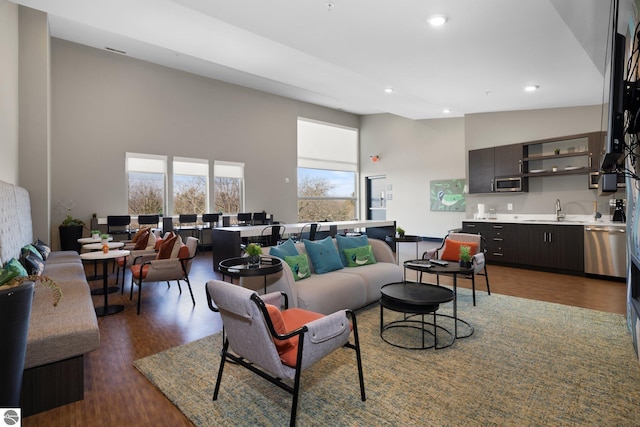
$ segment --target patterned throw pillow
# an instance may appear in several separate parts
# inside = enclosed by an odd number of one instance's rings
[[[51,252],[51,248],[44,242],[39,239],[32,245],[41,253],[43,260],[47,259]]]
[[[291,268],[293,275],[295,281],[302,280],[311,276],[311,273],[308,262],[307,257],[304,253],[299,255],[291,256],[285,256],[284,259],[285,261]]]
[[[351,249],[360,247],[365,246],[369,244],[367,235],[363,235],[355,237],[349,237],[338,235],[336,235],[336,240],[341,260],[344,266],[348,266],[349,264],[344,252],[345,249]]]
[[[45,265],[43,260],[39,256],[29,253],[23,257],[22,262],[25,268],[29,275],[40,275],[43,273]]]
[[[375,264],[376,260],[372,251],[371,245],[360,246],[362,247],[344,249],[343,252],[348,262],[347,267],[356,267],[371,264]]]
[[[324,239],[317,241],[303,240],[306,249],[316,274],[322,274],[344,268],[341,260],[332,238],[328,236]]]
[[[39,258],[43,261],[44,261],[42,254],[38,251],[36,247],[31,244],[26,244],[22,249],[22,255],[26,257],[27,253],[31,253]]]

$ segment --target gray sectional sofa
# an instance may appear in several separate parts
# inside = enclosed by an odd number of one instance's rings
[[[52,290],[36,284],[30,319],[21,396],[22,415],[26,416],[82,399],[84,395],[84,354],[98,348],[100,340],[99,329],[90,290],[79,254],[73,251],[53,251],[46,260],[43,275],[53,279],[61,288],[62,296],[57,306],[53,305]],[[22,246],[34,242],[29,195],[25,188],[0,181],[0,262],[4,265],[12,258],[20,259]]]
[[[342,309],[357,309],[379,300],[380,296],[380,288],[386,284],[402,281],[403,277],[402,268],[396,264],[393,253],[388,245],[379,239],[369,238],[368,242],[376,260],[375,264],[363,265],[355,267],[347,267],[318,275],[310,261],[311,276],[298,281],[294,280],[293,271],[287,263],[283,262],[283,271],[267,277],[267,292],[282,291],[288,295],[289,307],[297,307],[325,314],[329,314]],[[262,277],[242,278],[241,285],[262,293],[264,289],[264,281]],[[299,254],[307,254],[304,243],[296,243],[295,246]],[[263,254],[269,254],[270,248],[263,248]],[[338,249],[336,239],[332,239],[337,251]]]

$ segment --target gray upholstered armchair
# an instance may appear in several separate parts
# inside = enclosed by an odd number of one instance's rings
[[[140,263],[135,263],[131,266],[132,284],[130,294],[130,299],[132,298],[133,290],[133,284],[138,285],[137,314],[140,314],[142,283],[162,282],[166,281],[168,283],[174,280],[178,282],[178,286],[181,294],[180,280],[184,280],[187,284],[195,307],[195,301],[188,276],[199,242],[198,238],[188,237],[186,243],[179,250],[176,257],[164,259],[156,259]]]
[[[438,248],[429,250],[424,252],[422,258],[425,259],[439,259],[454,262],[458,262],[459,258],[459,247],[465,244],[471,247],[473,255],[472,260],[474,271],[470,276],[472,283],[473,305],[476,306],[475,283],[475,275],[481,275],[485,276],[488,294],[490,295],[490,289],[484,253],[485,247],[482,236],[479,234],[456,232],[450,232],[444,239],[442,245]]]
[[[215,311],[219,311],[222,317],[225,335],[213,400],[217,400],[224,366],[227,359],[241,365],[264,378],[293,395],[290,424],[295,426],[301,372],[340,347],[346,347],[355,350],[360,383],[361,399],[366,401],[356,318],[354,313],[349,310],[342,310],[328,315],[324,315],[297,308],[280,310],[282,306],[286,307],[286,293],[272,293],[260,296],[255,292],[230,283],[212,279],[205,285],[210,308]],[[281,378],[293,380],[293,385],[283,382]],[[351,330],[353,331],[354,343],[350,343]]]

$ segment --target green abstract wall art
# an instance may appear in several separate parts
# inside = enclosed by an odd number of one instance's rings
[[[434,180],[430,181],[430,211],[448,211],[463,212],[466,210],[465,179],[450,179],[448,180]]]

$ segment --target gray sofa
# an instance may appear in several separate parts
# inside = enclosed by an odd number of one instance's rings
[[[57,306],[53,306],[52,290],[36,284],[30,319],[21,396],[22,415],[26,416],[82,399],[84,395],[84,364],[83,355],[98,348],[100,339],[98,324],[84,269],[78,253],[71,251],[53,251],[47,258],[43,275],[52,279],[61,287],[62,297]],[[0,261],[3,265],[12,258],[20,259],[21,247],[34,241],[32,226],[29,194],[24,188],[0,181]]]
[[[380,288],[385,284],[402,281],[403,277],[402,268],[397,265],[392,251],[386,243],[378,239],[368,238],[377,263],[355,267],[346,267],[342,269],[322,274],[316,274],[311,263],[311,276],[295,282],[292,271],[287,263],[283,262],[283,271],[267,277],[267,292],[282,291],[288,295],[289,306],[301,308],[324,314],[329,314],[342,309],[357,309],[379,300],[380,296]],[[264,279],[261,277],[241,278],[241,285],[262,293],[264,289]],[[306,254],[304,243],[296,243],[296,248],[300,254]],[[270,248],[263,248],[263,254],[269,254]],[[337,249],[336,239],[332,240]]]

